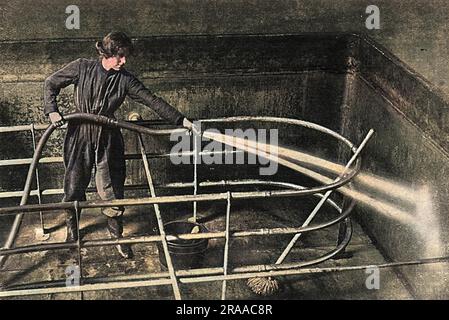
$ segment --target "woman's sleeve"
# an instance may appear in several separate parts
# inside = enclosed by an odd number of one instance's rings
[[[77,83],[79,76],[79,71],[80,67],[81,59],[77,59],[51,75],[45,80],[44,85],[44,110],[45,116],[52,112],[58,112],[57,97],[61,89],[68,86],[68,85]]]
[[[145,105],[149,107],[153,110],[161,117],[177,125],[181,124],[185,116],[175,108],[169,104],[161,98],[155,95],[148,89],[138,79],[131,75],[128,84],[128,96],[134,100]]]

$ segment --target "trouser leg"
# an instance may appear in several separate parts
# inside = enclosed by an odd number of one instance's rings
[[[97,151],[96,168],[96,184],[98,193],[103,200],[124,199],[125,165],[123,139],[120,132],[116,130],[111,130],[103,129],[102,135],[100,141]],[[102,209],[102,213],[108,217],[108,229],[112,238],[117,239],[121,238],[123,234],[123,217],[124,207],[109,207]],[[132,253],[131,246],[122,244],[116,246],[120,255],[125,258],[132,258]]]
[[[69,209],[65,211],[65,219],[67,230],[66,238],[66,242],[71,242],[78,241],[78,223],[75,210],[73,209]]]
[[[103,128],[96,155],[96,172],[95,177],[97,190],[99,195],[102,200],[124,199],[124,185],[126,173],[123,138],[119,130],[110,130]],[[124,207],[110,207],[102,209],[102,213],[109,217],[121,216],[124,211]]]
[[[72,130],[69,129],[65,139],[64,150],[64,163],[65,167],[64,184],[64,197],[63,201],[67,202],[74,201],[82,201],[86,200],[85,192],[90,181],[92,168],[94,161],[94,153],[89,142],[83,139],[82,135],[79,135],[79,131],[72,129]],[[67,229],[67,236],[66,241],[78,241],[78,224],[75,209],[69,209],[65,211],[65,218]],[[79,210],[78,215],[82,212]]]
[[[117,217],[108,217],[108,229],[111,236],[111,237],[115,239],[120,238],[122,237],[123,229],[123,217],[121,216]]]
[[[115,217],[108,217],[108,230],[112,239],[118,239],[122,238],[123,230],[123,216],[119,216]],[[123,258],[128,259],[133,257],[133,253],[131,248],[130,245],[124,244],[120,244],[116,246],[116,247],[119,253]]]

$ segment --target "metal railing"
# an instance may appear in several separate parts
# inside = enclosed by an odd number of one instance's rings
[[[174,270],[168,249],[165,245],[164,250],[167,260],[168,272],[156,273],[145,276],[127,276],[120,278],[99,279],[82,277],[82,284],[75,287],[55,287],[48,283],[39,288],[39,284],[20,285],[19,287],[10,286],[0,291],[0,297],[53,293],[72,292],[160,285],[172,285],[176,300],[181,298],[178,283],[190,283],[208,281],[223,281],[222,298],[226,298],[226,280],[249,278],[256,276],[302,274],[304,267],[318,264],[329,259],[342,252],[350,242],[352,231],[349,216],[355,204],[353,198],[345,208],[339,206],[324,193],[341,188],[350,182],[360,169],[360,160],[357,156],[358,149],[351,142],[334,131],[312,123],[300,120],[268,117],[238,117],[202,120],[204,122],[224,122],[257,121],[281,123],[300,126],[321,132],[334,138],[346,145],[357,158],[351,169],[332,182],[316,187],[307,188],[296,184],[276,181],[250,180],[199,182],[197,178],[197,166],[194,160],[194,183],[176,183],[165,185],[169,187],[193,187],[195,191],[193,195],[156,196],[148,164],[147,157],[153,155],[146,153],[141,134],[170,134],[173,130],[160,130],[144,128],[135,124],[129,124],[100,116],[88,117],[84,115],[75,114],[66,116],[67,121],[80,117],[86,121],[93,121],[102,125],[124,128],[134,131],[138,134],[142,160],[145,168],[152,197],[113,200],[109,201],[98,200],[51,203],[29,205],[25,204],[31,192],[31,180],[38,175],[37,166],[43,146],[55,127],[47,127],[38,145],[34,144],[34,159],[19,159],[16,164],[12,159],[0,164],[5,165],[30,164],[26,185],[22,193],[21,205],[17,206],[0,208],[0,215],[16,215],[16,219],[10,233],[9,242],[0,250],[1,262],[8,255],[50,250],[77,248],[79,253],[82,248],[123,244],[149,243],[158,241],[164,243],[177,239],[202,239],[225,238],[224,264],[222,268],[205,268],[185,270]],[[23,214],[74,208],[78,213],[80,209],[119,206],[155,205],[174,203],[194,203],[194,219],[196,219],[196,203],[205,201],[223,201],[227,203],[225,231],[194,234],[165,234],[161,214],[155,209],[159,225],[160,235],[84,241],[80,239],[74,243],[57,243],[37,244],[11,248],[17,234]],[[277,264],[251,265],[228,269],[229,240],[238,237],[279,235],[284,234],[300,234],[314,231],[329,227],[338,223],[342,224],[343,235],[335,248],[320,257],[307,261]],[[305,196],[317,196],[336,210],[338,216],[328,221],[313,225],[307,225],[297,228],[266,228],[246,230],[230,230],[231,202],[235,199],[250,199]],[[280,187],[287,190],[276,189],[265,191],[247,191],[197,194],[198,186],[208,186],[253,185],[255,184]],[[12,128],[13,131],[44,129],[39,126],[20,126]],[[281,159],[279,163],[295,168],[300,166]],[[46,192],[38,187],[33,193],[40,196]],[[194,148],[192,156],[201,154],[198,148]],[[47,163],[53,163],[60,159],[50,158]],[[159,154],[154,157],[169,156],[171,154]],[[0,132],[11,132],[4,128],[0,128]],[[62,282],[52,281],[56,286]],[[130,155],[134,159],[138,155]]]

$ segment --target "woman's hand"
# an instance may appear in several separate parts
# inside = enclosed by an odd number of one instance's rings
[[[61,114],[58,112],[52,112],[48,114],[50,115],[49,116],[50,120],[54,126],[59,127],[63,126],[65,123],[65,121]]]
[[[184,118],[183,121],[183,127],[188,128],[186,129],[192,130],[193,124],[191,121],[186,118]]]
[[[189,130],[198,135],[200,135],[200,129],[193,123],[189,120],[190,119],[185,118],[183,120],[183,126]]]

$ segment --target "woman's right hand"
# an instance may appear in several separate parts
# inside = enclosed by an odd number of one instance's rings
[[[185,118],[183,120],[183,127],[187,128],[188,130],[193,132],[194,133],[198,135],[202,135],[201,134],[200,130],[196,124],[191,122],[189,119]]]
[[[50,120],[54,126],[59,127],[63,126],[65,123],[65,121],[61,114],[58,112],[52,112],[48,114],[50,115],[49,116]]]

